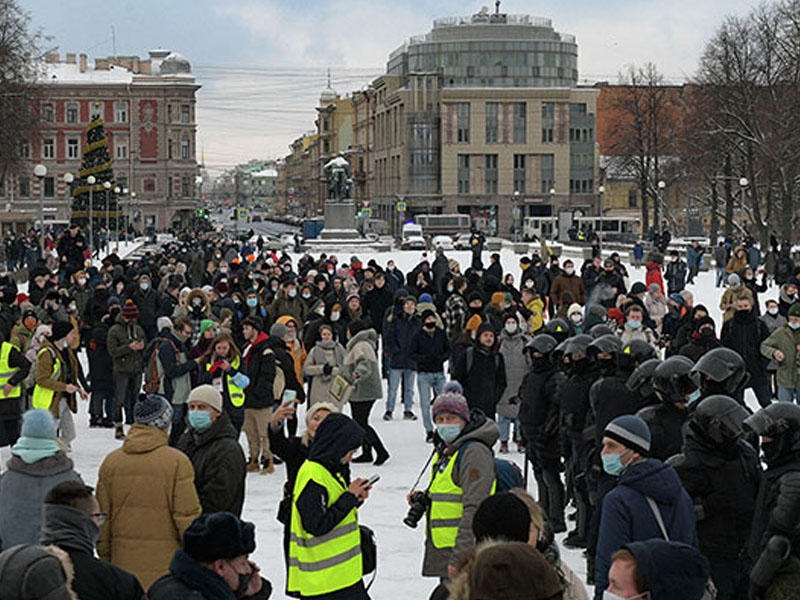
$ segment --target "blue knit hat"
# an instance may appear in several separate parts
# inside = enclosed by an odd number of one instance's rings
[[[24,412],[21,432],[21,436],[29,438],[57,440],[57,430],[55,421],[52,415],[48,410],[35,409]]]
[[[155,394],[149,394],[139,399],[136,403],[134,411],[134,419],[137,424],[154,427],[166,431],[169,427],[171,423],[173,410],[168,400],[162,396]]]
[[[419,296],[419,303],[432,303],[433,299],[431,295],[427,293],[424,293]]]
[[[612,420],[606,427],[604,431],[604,436],[615,440],[627,448],[632,450],[643,456],[648,456],[650,451],[651,441],[651,434],[647,423],[639,417],[634,415],[622,415]]]

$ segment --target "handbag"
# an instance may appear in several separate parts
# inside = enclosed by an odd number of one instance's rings
[[[353,392],[354,387],[352,383],[340,374],[337,374],[331,382],[329,390],[331,395],[338,403],[343,404],[349,400]]]
[[[375,580],[377,565],[377,548],[375,535],[372,529],[364,525],[359,524],[360,540],[360,547],[362,559],[362,566],[363,576],[372,573],[373,575],[366,588],[368,592]]]

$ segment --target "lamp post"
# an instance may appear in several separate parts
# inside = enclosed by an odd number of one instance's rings
[[[115,252],[118,253],[119,251],[119,216],[118,205],[115,211],[116,235],[115,248]],[[113,190],[118,203],[119,202],[120,186],[115,186]],[[109,234],[110,236],[110,229]]]
[[[549,192],[550,198],[551,222],[551,231],[550,233],[551,241],[557,241],[556,222],[556,217],[555,196],[556,192],[555,188],[550,188]]]
[[[603,184],[598,187],[599,202],[600,229],[598,233],[598,248],[602,256],[603,230],[603,202],[605,189]]]
[[[46,166],[42,164],[37,164],[34,168],[34,175],[39,179],[39,235],[40,257],[44,258],[44,191],[43,182],[47,172]]]
[[[663,216],[663,212],[664,204],[663,199],[665,191],[666,186],[666,182],[662,180],[659,180],[657,185],[659,191],[657,200],[658,204],[658,208],[660,208],[662,212],[661,213]],[[654,224],[658,232],[659,223],[654,223]],[[657,209],[654,216],[659,214],[659,210]]]
[[[133,225],[133,204],[135,200],[136,195],[135,191],[132,191],[129,196],[129,214],[128,223],[131,230],[132,242],[135,237],[135,228]]]
[[[89,175],[86,180],[89,187],[89,209],[88,226],[89,240],[88,244],[90,261],[92,257],[94,243],[93,232],[93,187],[96,182],[96,178],[92,175]]]
[[[109,217],[110,201],[110,191],[112,185],[110,181],[102,182],[106,192],[105,222],[106,238],[106,253],[110,247]]]
[[[72,205],[71,194],[72,184],[74,180],[74,175],[70,172],[68,172],[63,175],[63,178],[67,186],[66,199],[68,203],[67,211],[68,215],[68,219],[71,225],[72,215]]]
[[[513,194],[513,215],[514,219],[513,223],[514,239],[514,243],[519,243],[519,224],[521,220],[520,215],[520,207],[519,203],[520,199],[520,194],[519,190],[515,190]]]
[[[744,232],[745,220],[744,216],[745,214],[745,191],[749,184],[748,178],[744,177],[739,178],[740,192],[740,219],[742,230]]]

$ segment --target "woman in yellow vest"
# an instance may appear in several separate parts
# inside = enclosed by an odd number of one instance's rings
[[[360,448],[364,434],[360,426],[345,415],[333,413],[327,416],[319,425],[309,451],[309,457],[301,466],[295,481],[291,514],[287,592],[292,596],[306,599],[369,600],[362,579],[363,572],[357,509],[369,497],[370,485],[363,477],[350,482],[349,464],[356,449]]]
[[[1,341],[0,346],[0,447],[14,445],[19,437],[23,410],[23,391],[22,383],[28,375],[32,364],[19,349],[9,342]]]
[[[249,378],[240,370],[241,360],[241,354],[231,335],[227,333],[220,333],[215,338],[203,356],[198,373],[198,384],[210,384],[217,388],[223,396],[223,406],[231,421],[238,435],[244,422],[244,389],[249,383]]]
[[[493,492],[495,485],[495,464],[491,448],[499,438],[498,426],[478,409],[470,409],[462,393],[453,390],[461,387],[456,383],[451,382],[445,385],[445,392],[436,398],[432,410],[436,431],[435,442],[437,446],[427,493],[427,519],[425,549],[422,571],[423,577],[437,577],[443,580],[452,578],[461,559],[474,547],[475,541],[472,529],[473,516],[481,502]],[[408,495],[409,506],[413,502],[417,492]]]

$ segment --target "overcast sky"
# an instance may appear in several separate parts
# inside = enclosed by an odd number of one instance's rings
[[[292,140],[314,128],[314,108],[330,67],[333,88],[342,95],[363,87],[384,70],[388,54],[410,36],[429,32],[434,18],[473,14],[485,3],[494,11],[493,2],[458,2],[454,0],[117,0],[17,0],[31,13],[33,24],[54,38],[48,47],[58,45],[60,53],[85,52],[92,57],[113,55],[111,27],[115,28],[116,54],[147,56],[147,50],[161,46],[181,53],[189,59],[202,89],[198,93],[198,155],[215,171],[255,157],[268,158],[285,156]],[[752,0],[579,0],[553,2],[506,0],[501,5],[502,12],[531,14],[552,19],[555,30],[578,37],[580,82],[615,81],[623,66],[653,61],[669,81],[680,82],[693,75],[704,45],[727,14],[745,15],[756,2]]]

